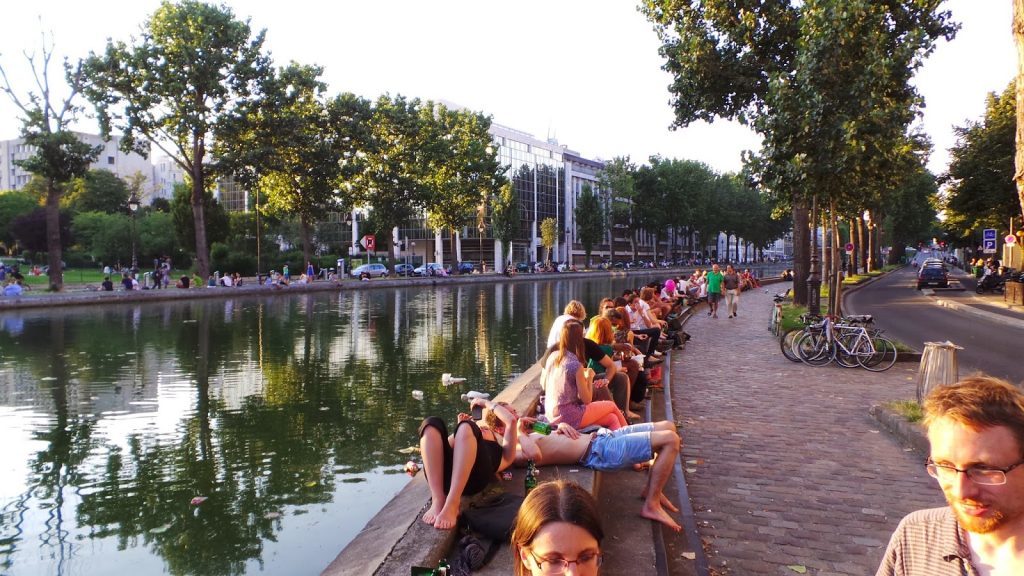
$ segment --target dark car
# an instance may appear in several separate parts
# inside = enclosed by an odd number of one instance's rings
[[[458,274],[470,274],[477,268],[473,262],[459,262],[457,268]]]
[[[413,275],[414,267],[412,264],[406,264],[396,264],[394,269],[396,276],[409,276]]]
[[[929,286],[933,286],[945,288],[949,286],[947,271],[941,266],[922,266],[918,272],[917,283],[917,288],[919,291],[922,287]]]
[[[528,273],[532,271],[530,264],[525,262],[517,262],[515,265],[516,273]]]

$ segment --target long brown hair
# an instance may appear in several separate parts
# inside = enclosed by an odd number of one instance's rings
[[[567,353],[571,352],[576,355],[577,359],[582,363],[585,359],[584,330],[581,322],[573,320],[569,320],[564,323],[559,338],[558,350],[553,360],[556,365],[561,363],[564,359]]]
[[[600,546],[604,536],[596,503],[592,495],[576,483],[559,480],[542,483],[527,496],[520,508],[514,523],[511,539],[515,576],[529,576],[521,557],[521,550],[529,546],[538,533],[545,525],[555,522],[565,522],[573,524],[585,530],[593,536]]]

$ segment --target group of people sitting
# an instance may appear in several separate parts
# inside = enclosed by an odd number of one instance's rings
[[[676,292],[693,302],[706,300],[708,295],[708,275],[711,270],[698,268],[688,277],[680,277],[675,280]],[[760,280],[747,268],[738,273],[740,290],[745,291],[761,287]],[[727,265],[727,271],[733,270],[733,266]]]
[[[657,283],[600,301],[598,314],[589,319],[581,301],[571,301],[550,328],[547,349],[542,357],[541,395],[535,416],[521,415],[507,403],[472,397],[469,408],[482,407],[483,420],[476,421],[468,414],[461,414],[451,436],[443,419],[435,416],[424,419],[419,431],[424,473],[431,493],[431,504],[421,520],[439,529],[454,529],[463,497],[481,492],[502,470],[532,461],[537,465],[579,465],[597,470],[633,469],[650,471],[642,496],[641,516],[680,530],[670,513],[679,511],[663,493],[681,445],[673,421],[639,423],[641,416],[633,411],[641,409],[649,388],[660,384],[648,376],[664,359],[658,344],[664,340],[670,347],[675,336],[663,317],[679,312],[683,304],[680,295],[666,300],[658,296],[665,286]],[[552,428],[549,434],[534,432],[534,423],[545,420]]]

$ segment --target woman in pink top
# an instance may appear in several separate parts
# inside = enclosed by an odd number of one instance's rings
[[[596,424],[612,430],[625,426],[627,422],[613,401],[593,401],[593,390],[594,370],[583,366],[580,358],[585,358],[584,335],[583,325],[579,321],[569,320],[564,324],[560,336],[558,350],[550,354],[547,358],[541,380],[545,391],[545,410],[553,424],[564,422],[577,429]]]

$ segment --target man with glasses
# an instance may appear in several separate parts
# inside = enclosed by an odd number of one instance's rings
[[[955,385],[937,388],[924,400],[925,423],[931,448],[931,455],[926,464],[927,472],[937,480],[949,504],[942,508],[917,511],[904,518],[893,535],[876,576],[1013,575],[1024,574],[1024,423],[1024,394],[1005,381],[981,375],[966,378]]]

